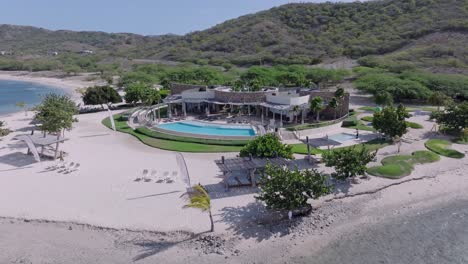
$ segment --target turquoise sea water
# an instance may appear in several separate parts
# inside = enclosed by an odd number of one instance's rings
[[[255,131],[250,127],[239,127],[223,125],[206,124],[198,122],[192,121],[185,122],[178,122],[158,125],[160,128],[173,131],[186,133],[206,135],[227,136],[255,136]]]
[[[64,94],[64,91],[58,88],[36,83],[18,81],[0,80],[0,115],[2,115],[22,111],[22,109],[18,108],[15,104],[19,102],[24,102],[28,105],[25,107],[29,108],[39,104],[44,96],[49,93]]]

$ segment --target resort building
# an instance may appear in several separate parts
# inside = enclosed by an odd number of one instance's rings
[[[292,88],[284,89],[273,87],[266,87],[259,91],[236,91],[230,87],[218,86],[211,87],[199,85],[177,84],[171,84],[171,95],[164,100],[168,107],[168,115],[171,117],[175,115],[184,116],[188,114],[216,115],[225,113],[255,116],[264,121],[273,121],[281,128],[284,123],[299,122],[304,123],[305,118],[310,114],[310,100],[317,96],[323,98],[323,109],[320,113],[320,120],[327,120],[338,119],[347,115],[349,110],[349,94],[345,94],[338,102],[338,106],[335,110],[327,105],[334,96],[334,92],[315,90],[307,88]]]

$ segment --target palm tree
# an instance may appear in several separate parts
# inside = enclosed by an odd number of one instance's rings
[[[299,110],[300,112],[300,107],[298,105],[294,105],[296,106],[293,106],[292,110],[295,116],[295,122],[297,125],[298,116]]]
[[[310,110],[316,114],[316,121],[319,122],[320,115],[320,111],[324,109],[323,101],[321,97],[317,96],[313,98],[310,103]]]
[[[329,103],[329,105],[328,106],[333,109],[334,109],[334,120],[336,120],[337,111],[338,105],[338,101],[336,97],[333,97]]]
[[[198,184],[193,186],[193,190],[184,194],[188,197],[188,199],[189,203],[184,206],[184,208],[194,208],[199,209],[203,212],[208,212],[210,220],[211,226],[210,232],[214,232],[214,223],[211,211],[211,199],[209,195],[202,185]]]
[[[342,87],[338,87],[334,94],[334,95],[337,99],[341,99],[345,96],[345,92],[343,88]]]
[[[440,111],[440,106],[444,105],[446,102],[450,100],[450,98],[441,92],[434,92],[428,99],[428,103],[430,103],[432,105],[436,105],[437,107],[437,111]]]

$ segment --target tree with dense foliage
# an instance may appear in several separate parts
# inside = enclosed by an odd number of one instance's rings
[[[325,106],[321,97],[317,96],[310,101],[310,103],[309,107],[312,112],[316,114],[316,121],[319,122],[320,120],[320,113],[324,108],[325,110]]]
[[[404,106],[401,104],[396,108],[392,105],[386,107],[381,111],[374,113],[373,120],[372,124],[375,129],[389,138],[393,140],[397,137],[402,137],[407,131],[407,124],[405,120],[409,115]]]
[[[259,136],[254,139],[249,141],[248,144],[243,147],[240,152],[240,157],[247,157],[251,156],[261,158],[269,158],[280,157],[290,159],[294,158],[293,157],[292,147],[286,144],[281,143],[281,141],[274,133],[270,133],[262,136]]]
[[[265,203],[268,209],[277,210],[286,210],[291,211],[297,209],[310,208],[310,204],[307,203],[308,199],[317,199],[324,195],[330,193],[331,188],[327,183],[327,177],[323,174],[314,169],[310,170],[299,171],[297,168],[292,170],[272,164],[268,164],[265,169],[264,174],[260,179],[261,188],[259,193],[255,198]]]
[[[184,208],[192,208],[201,210],[203,212],[208,212],[210,223],[211,229],[210,227],[210,232],[214,232],[214,223],[211,210],[211,200],[210,196],[203,186],[199,184],[192,186],[192,188],[188,192],[183,195],[186,196],[188,200],[188,204],[185,205]]]
[[[322,156],[324,162],[327,167],[334,167],[336,172],[331,175],[334,177],[343,180],[353,178],[360,175],[364,175],[366,170],[366,165],[374,159],[377,153],[377,152],[372,153],[368,151],[366,147],[358,147],[354,146],[350,148],[345,148],[333,150],[325,151]]]
[[[84,104],[89,105],[107,105],[115,103],[119,103],[122,102],[122,99],[115,89],[110,86],[106,85],[107,86],[96,86],[87,88],[83,95],[83,100]]]
[[[51,133],[58,133],[64,130],[71,130],[73,122],[78,121],[72,116],[77,114],[77,108],[74,102],[67,95],[47,94],[44,98],[41,104],[34,108],[35,112],[35,118],[41,125],[40,130]]]
[[[429,104],[437,106],[437,111],[440,111],[440,106],[442,106],[448,102],[450,101],[450,97],[446,96],[444,93],[440,92],[435,92],[428,98],[428,102]]]
[[[392,105],[394,100],[393,101],[393,96],[387,91],[379,91],[381,92],[377,92],[374,97],[375,101],[376,104],[381,105],[385,107],[386,106]]]
[[[454,132],[460,134],[464,129],[468,127],[468,102],[465,102],[457,104],[451,104],[443,111],[432,112],[431,119],[435,119],[438,124],[441,125],[442,129]]]

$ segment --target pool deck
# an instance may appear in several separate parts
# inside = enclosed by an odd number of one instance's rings
[[[329,136],[340,134],[346,134],[355,135],[355,129],[345,128],[341,127],[341,123],[334,125],[312,129],[305,130],[301,131],[298,131],[298,135],[300,139],[283,140],[284,143],[291,144],[297,144],[304,143],[307,137],[309,137],[309,140],[318,139],[323,139]],[[375,133],[370,131],[359,130],[359,139],[354,139],[346,140],[340,143],[340,147],[353,145],[363,143],[374,139],[380,137],[379,133]],[[326,146],[319,148],[327,148]]]

